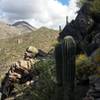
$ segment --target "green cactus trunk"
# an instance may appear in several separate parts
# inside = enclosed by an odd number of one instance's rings
[[[65,37],[63,42],[62,45],[62,53],[63,65],[62,63],[63,67],[63,73],[62,77],[63,75],[63,80],[64,94],[64,100],[74,100],[75,96],[74,98],[74,91],[75,77],[75,62],[76,48],[76,44],[74,40],[71,36],[66,36],[68,37]]]
[[[55,53],[56,65],[57,81],[58,84],[60,84],[60,87],[57,88],[61,88],[56,90],[62,90],[58,92],[58,98],[63,98],[61,99],[56,99],[59,100],[74,100],[74,90],[75,74],[75,62],[76,48],[76,44],[74,40],[71,36],[67,36],[62,43],[57,45],[55,49]],[[61,95],[62,93],[63,91],[63,95]]]
[[[55,49],[55,53],[56,67],[56,72],[57,86],[55,95],[54,100],[63,100],[63,83],[62,74],[63,76],[62,71],[63,73],[62,68],[62,55],[61,51],[62,53],[61,45],[63,44],[58,44]]]
[[[62,84],[63,81],[62,76],[62,55],[61,51],[62,53],[61,44],[58,44],[55,49],[55,53],[56,65],[56,74],[57,84],[60,86],[62,86],[63,82]]]

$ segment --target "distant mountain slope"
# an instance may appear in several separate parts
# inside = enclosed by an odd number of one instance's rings
[[[10,38],[18,35],[22,33],[20,32],[18,28],[17,30],[17,28],[7,24],[3,22],[0,22],[0,39],[9,38],[10,36]]]
[[[19,59],[22,58],[26,48],[31,45],[32,45],[43,50],[43,51],[48,52],[53,46],[56,42],[56,39],[58,35],[58,31],[57,31],[43,27],[39,29],[35,31],[34,31],[31,33],[30,34],[26,33],[22,35],[12,38],[8,39],[4,39],[0,40],[0,64],[5,64],[10,63]]]
[[[10,38],[15,37],[18,35],[20,35],[24,33],[29,33],[30,31],[30,33],[36,30],[36,28],[32,26],[28,23],[24,21],[21,21],[17,22],[15,24],[11,25],[4,22],[0,22],[0,39]]]
[[[30,25],[28,22],[24,21],[19,21],[15,23],[11,26],[14,26],[18,28],[22,33],[28,33],[36,30],[36,28]]]

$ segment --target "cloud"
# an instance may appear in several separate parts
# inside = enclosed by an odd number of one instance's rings
[[[13,22],[19,20],[25,20],[29,22],[35,26],[40,27],[40,26],[44,26],[56,28],[60,25],[64,26],[63,25],[65,24],[65,20],[66,16],[69,16],[69,21],[73,19],[73,17],[74,19],[76,15],[75,12],[79,9],[76,6],[76,1],[78,0],[71,0],[69,1],[69,5],[65,5],[61,4],[62,3],[57,0],[1,0],[0,3],[0,12],[1,18],[8,20],[9,22]]]

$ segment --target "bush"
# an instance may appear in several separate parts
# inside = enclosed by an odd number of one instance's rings
[[[100,0],[94,0],[91,4],[91,9],[94,14],[99,14],[100,12]]]
[[[96,74],[97,66],[92,62],[90,58],[89,58],[84,55],[80,55],[77,57],[76,64],[76,76],[78,80],[82,80],[86,79],[91,75],[92,75]]]
[[[55,88],[54,90],[55,86],[55,71],[54,67],[55,65],[54,60],[48,59],[44,59],[46,60],[42,60],[35,64],[33,67],[35,67],[40,73],[39,77],[36,83],[31,86],[28,87],[23,85],[20,85],[20,87],[17,87],[18,92],[23,93],[23,95],[17,97],[16,100],[24,100],[22,99],[27,100],[51,100],[51,98],[52,98],[55,91],[54,92]]]
[[[15,86],[18,94],[21,94],[17,96],[16,99],[17,100],[52,100],[51,97],[52,99],[55,93],[56,83],[55,85],[56,81],[55,83],[56,80],[55,75],[56,77],[55,72],[55,61],[52,57],[52,59],[48,58],[45,59],[40,61],[33,66],[33,70],[34,68],[34,67],[38,70],[40,74],[38,79],[36,83],[31,86],[26,86],[25,84],[21,85],[17,85]],[[85,80],[83,79],[90,77],[88,76],[92,75],[96,73],[96,71],[97,68],[95,64],[90,61],[92,60],[84,55],[80,55],[77,57],[76,64],[76,78],[79,80]]]

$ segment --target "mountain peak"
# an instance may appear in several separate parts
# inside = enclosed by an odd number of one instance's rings
[[[12,26],[14,26],[18,28],[19,28],[19,30],[23,33],[27,33],[32,32],[36,30],[37,29],[28,23],[29,22],[23,21],[17,21],[19,22],[15,22]]]

